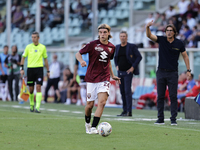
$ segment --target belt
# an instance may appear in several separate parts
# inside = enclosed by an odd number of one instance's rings
[[[166,72],[176,72],[178,70],[172,70],[160,68],[158,69]]]

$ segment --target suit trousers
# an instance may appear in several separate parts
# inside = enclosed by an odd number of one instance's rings
[[[120,86],[120,90],[122,98],[123,104],[123,111],[126,112],[132,112],[132,93],[131,88],[133,73],[129,73],[129,74],[125,71],[118,71],[118,77],[121,78],[121,84],[118,86]]]

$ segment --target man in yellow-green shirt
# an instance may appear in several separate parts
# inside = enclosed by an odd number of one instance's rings
[[[30,98],[29,96],[30,104],[30,111],[33,112],[34,112],[34,95],[33,90],[34,92],[34,85],[36,81],[36,92],[37,90],[36,97],[36,107],[35,111],[36,113],[40,113],[40,106],[42,98],[41,87],[41,86],[43,83],[43,57],[47,71],[47,74],[48,78],[50,74],[49,67],[47,57],[46,47],[43,44],[39,43],[39,33],[37,32],[33,32],[32,35],[32,41],[34,42],[26,46],[26,49],[25,49],[23,54],[22,55],[20,72],[23,77],[24,73],[24,69],[23,67],[25,58],[28,57],[27,70],[27,85],[29,86]]]

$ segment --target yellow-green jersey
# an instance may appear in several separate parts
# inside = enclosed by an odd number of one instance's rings
[[[47,53],[46,48],[43,44],[39,43],[36,47],[33,42],[32,44],[27,45],[25,49],[23,55],[22,53],[22,57],[27,57],[28,55],[28,60],[27,67],[30,68],[34,68],[43,67],[43,58],[47,58]]]

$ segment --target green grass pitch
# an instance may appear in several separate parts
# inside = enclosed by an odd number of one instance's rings
[[[153,110],[133,110],[133,117],[116,117],[116,115],[121,113],[122,109],[118,108],[105,108],[103,115],[100,121],[101,122],[105,121],[111,123],[113,131],[109,137],[102,137],[99,135],[89,135],[85,133],[84,108],[83,106],[78,106],[72,105],[68,106],[61,104],[41,104],[42,113],[40,114],[30,112],[28,103],[23,104],[19,104],[15,102],[4,102],[0,101],[0,150],[130,150],[200,150],[200,121],[188,120],[184,120],[184,113],[179,113],[177,119],[178,126],[171,126],[169,120],[170,112],[165,112],[165,119],[166,117],[165,125],[153,125],[156,119],[157,111]],[[96,108],[92,111],[94,112]]]

